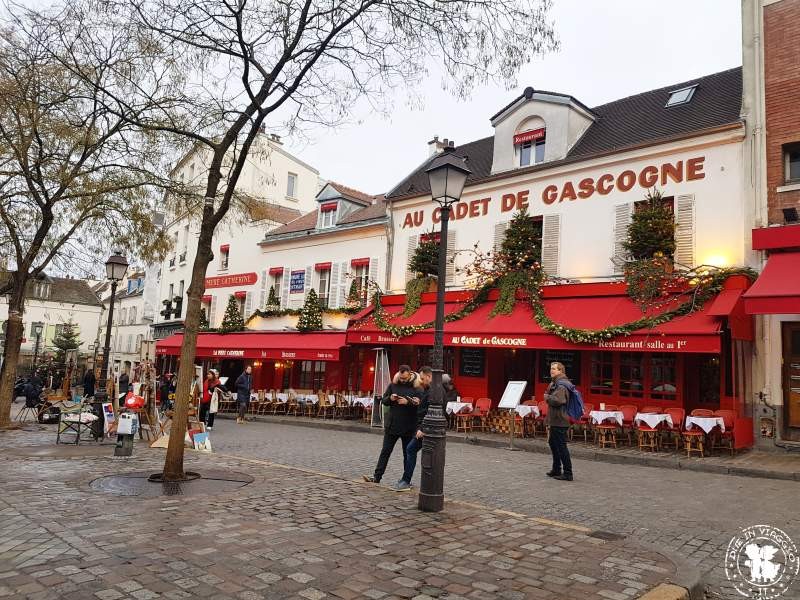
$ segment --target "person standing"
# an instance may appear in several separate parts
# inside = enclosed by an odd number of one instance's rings
[[[423,395],[422,385],[417,374],[412,371],[408,365],[401,365],[391,384],[387,388],[383,395],[382,404],[389,407],[389,425],[384,431],[383,446],[373,476],[363,475],[364,480],[371,483],[379,483],[386,469],[390,456],[397,441],[402,439],[402,450],[405,465],[407,455],[406,448],[414,437],[417,430],[417,409],[421,403]]]
[[[123,370],[118,380],[118,390],[119,396],[118,400],[119,402],[118,406],[121,407],[123,406],[124,399],[128,393],[130,385],[129,380],[129,376],[127,371]]]
[[[564,364],[554,361],[550,366],[551,382],[545,393],[544,398],[548,405],[548,409],[545,422],[549,427],[549,444],[553,458],[552,469],[547,474],[548,476],[561,481],[573,481],[573,473],[570,455],[567,446],[567,433],[570,423],[566,408],[573,385],[566,375]]]
[[[93,369],[87,369],[83,379],[83,396],[86,398],[93,397],[95,393],[95,385],[96,381]]]
[[[248,365],[243,373],[236,380],[235,385],[237,397],[238,411],[237,424],[245,424],[245,415],[249,405],[250,397],[252,386],[252,367]]]
[[[393,489],[398,492],[409,491],[412,487],[411,483],[417,460],[417,455],[422,446],[424,434],[422,430],[422,423],[427,413],[430,400],[430,389],[432,378],[432,369],[428,366],[424,366],[419,369],[418,374],[419,381],[422,387],[423,393],[421,401],[417,408],[416,423],[416,432],[414,436],[407,445],[404,460],[404,470],[402,478],[396,483]]]
[[[223,391],[222,385],[218,378],[215,369],[210,369],[203,384],[202,396],[200,402],[199,419],[206,424],[206,428],[209,430],[213,429],[213,425],[216,411],[215,409],[212,413],[211,406],[212,397],[218,387]]]

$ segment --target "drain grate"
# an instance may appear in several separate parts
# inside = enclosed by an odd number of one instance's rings
[[[609,541],[616,541],[621,540],[626,538],[626,536],[621,534],[606,531],[596,530],[586,534],[590,537],[604,540]]]
[[[191,496],[201,494],[215,494],[233,491],[253,482],[254,478],[243,473],[224,471],[204,471],[199,478],[183,482],[152,482],[148,480],[152,471],[114,475],[103,477],[93,480],[90,484],[91,489],[120,496],[158,497],[165,496]]]

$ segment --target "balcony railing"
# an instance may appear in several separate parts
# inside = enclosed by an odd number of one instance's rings
[[[171,257],[169,261],[169,266],[170,268],[175,267],[176,263],[176,261],[175,257]]]

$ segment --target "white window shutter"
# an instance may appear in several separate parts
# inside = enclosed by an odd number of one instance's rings
[[[218,299],[216,295],[212,295],[209,312],[208,319],[209,323],[209,327],[212,328],[216,327],[216,319],[217,303]]]
[[[281,288],[281,296],[280,300],[281,304],[281,308],[285,309],[288,308],[289,299],[289,295],[291,272],[291,267],[285,266],[283,270],[283,274]]]
[[[498,253],[501,250],[503,242],[505,239],[506,232],[510,225],[510,221],[505,221],[507,222],[496,223],[494,227],[494,232],[493,249],[494,253]]]
[[[675,232],[676,246],[674,261],[680,265],[691,268],[695,266],[695,228],[694,224],[695,218],[694,212],[695,206],[694,195],[693,194],[676,196],[675,209],[676,233]]]
[[[446,252],[447,259],[446,264],[446,271],[445,284],[447,287],[455,284],[456,266],[454,261],[456,250],[456,231],[452,230],[448,232],[448,236]]]
[[[368,272],[369,281],[368,284],[368,289],[376,284],[381,284],[378,282],[379,266],[379,257],[371,257],[370,260]],[[368,299],[369,302],[369,296]]]
[[[557,276],[559,271],[560,239],[560,225],[561,215],[557,214],[545,215],[543,219],[542,252],[541,262],[542,268],[546,274],[553,276]]]
[[[339,270],[340,264],[335,262],[331,266],[331,270],[329,274],[328,293],[328,308],[336,308],[340,305],[338,303],[339,295],[339,289],[340,285],[339,280]]]
[[[631,220],[633,205],[629,203],[617,205],[614,207],[613,252],[612,265],[614,274],[621,274],[624,268],[624,264],[628,257],[628,253],[623,244],[627,239],[629,225]]]
[[[408,241],[406,261],[406,274],[405,279],[406,283],[415,277],[416,273],[412,272],[408,265],[416,249],[419,244],[419,235],[411,235]]]
[[[266,269],[261,271],[261,287],[260,291],[258,309],[263,310],[266,304],[267,297],[267,281],[268,273]]]
[[[309,292],[312,288],[313,278],[315,272],[313,266],[308,266],[305,271],[304,282],[304,296],[303,301]]]
[[[339,287],[338,306],[341,307],[345,306],[349,292],[350,284],[350,279],[347,277],[350,270],[350,264],[346,262],[341,262],[339,265]]]
[[[247,291],[246,294],[244,306],[244,312],[243,317],[245,321],[249,318],[253,311],[252,305],[253,297],[253,291]]]

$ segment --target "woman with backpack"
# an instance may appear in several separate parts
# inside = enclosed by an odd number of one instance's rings
[[[544,398],[548,405],[548,409],[545,422],[549,427],[549,444],[553,458],[552,469],[547,474],[548,476],[561,481],[573,481],[573,474],[571,460],[567,445],[567,433],[571,423],[566,408],[575,387],[566,376],[564,364],[554,361],[550,366],[551,382],[545,393]]]

